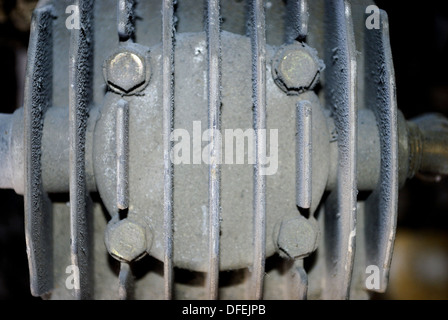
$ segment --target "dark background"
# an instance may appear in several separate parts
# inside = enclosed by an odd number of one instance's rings
[[[374,296],[378,299],[448,299],[448,180],[444,179],[438,183],[429,182],[423,177],[418,177],[408,182],[400,194],[398,227],[396,244],[389,291],[384,295]],[[379,7],[387,11],[390,23],[392,50],[394,57],[399,107],[407,119],[429,112],[438,112],[448,116],[448,11],[442,1],[422,1],[418,2],[382,0],[376,2]],[[2,95],[0,106],[0,113],[11,113],[22,104],[20,94],[23,90],[24,66],[29,35],[30,12],[36,1],[32,0],[0,0],[0,91]],[[30,294],[23,220],[23,198],[8,190],[1,190],[0,195],[0,299],[34,299]]]

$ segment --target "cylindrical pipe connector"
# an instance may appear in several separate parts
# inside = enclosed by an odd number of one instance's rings
[[[67,126],[68,128],[68,108],[49,108],[45,115],[43,135],[42,135],[41,158],[41,170],[43,190],[48,193],[59,193],[68,192],[69,188],[69,140]],[[0,189],[14,189],[17,194],[24,194],[25,155],[24,144],[24,131],[23,108],[15,110],[14,114],[0,114]],[[92,109],[90,113],[86,136],[86,173],[87,187],[89,191],[96,191],[96,184],[93,172],[92,156],[93,148],[92,144],[94,129],[97,117],[97,113],[96,109]]]
[[[408,122],[409,159],[409,169],[408,178],[412,177],[417,173],[428,174],[437,176],[448,175],[448,119],[442,115],[433,113],[423,115]]]
[[[10,151],[11,146],[12,134],[13,114],[0,114],[0,170],[0,188],[4,189],[12,187],[11,183],[13,172],[11,167],[12,163],[11,162]]]
[[[13,114],[0,114],[0,189],[14,189],[19,194],[23,194],[24,190],[24,179],[23,144],[23,109],[19,109]]]

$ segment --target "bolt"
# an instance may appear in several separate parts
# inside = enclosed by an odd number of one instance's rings
[[[119,261],[128,262],[140,259],[146,254],[147,246],[149,245],[147,233],[146,229],[139,224],[128,219],[124,219],[115,223],[109,223],[107,227],[105,238],[106,247],[111,255]]]
[[[317,52],[313,49],[305,44],[296,42],[295,43],[283,46],[279,49],[274,58],[272,64],[272,72],[274,80],[278,87],[289,95],[297,95],[308,90],[312,90],[319,80],[319,75],[324,68],[323,62],[317,58]]]
[[[107,83],[112,90],[120,94],[125,94],[130,95],[142,91],[146,86],[148,84],[151,73],[149,61],[145,56],[146,51],[137,44],[132,44],[122,48],[105,61],[104,70],[104,76]]]
[[[315,220],[311,221],[302,216],[298,216],[290,219],[286,219],[282,221],[278,232],[277,243],[278,250],[281,255],[285,255],[291,258],[298,259],[302,259],[308,256],[317,249],[318,228]]]

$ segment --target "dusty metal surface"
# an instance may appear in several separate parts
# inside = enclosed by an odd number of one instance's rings
[[[135,12],[136,0],[119,0],[117,7],[117,21],[118,23],[117,28],[118,34],[120,41],[126,41],[135,39],[135,23],[136,17]]]
[[[357,65],[350,3],[346,1],[326,1],[325,6],[327,21],[325,33],[325,60],[326,105],[334,117],[338,148],[338,165],[336,189],[332,191],[325,205],[325,227],[323,231],[325,246],[325,262],[324,298],[331,299],[344,299],[348,298],[355,251],[357,184],[356,174],[357,129],[357,99],[356,95],[357,73]]]
[[[280,48],[272,62],[272,75],[277,85],[289,95],[297,95],[306,91],[313,90],[319,81],[319,74],[324,70],[324,63],[319,59],[316,51],[308,46],[304,43],[299,43],[295,42],[295,43],[284,46]],[[300,69],[300,73],[296,71]]]
[[[381,28],[370,33],[356,29],[364,23],[366,1],[252,1],[247,8],[242,2],[209,0],[204,11],[195,1],[144,1],[118,0],[114,2],[79,0],[81,29],[66,31],[64,3],[44,0],[35,15],[30,45],[28,79],[25,108],[10,116],[0,116],[0,128],[5,129],[0,141],[0,186],[25,193],[27,237],[33,294],[55,298],[135,298],[288,299],[325,298],[333,299],[366,298],[365,267],[370,264],[381,266],[381,292],[386,287],[395,229],[398,186],[417,172],[446,175],[446,119],[431,116],[407,123],[396,107],[393,71],[386,14],[381,12]],[[66,268],[72,264],[80,268],[80,288],[72,290],[65,286]],[[227,163],[227,142],[248,144],[242,157],[236,155]],[[58,194],[49,201],[46,193],[70,193],[67,206]],[[182,162],[173,164],[171,156],[177,152]],[[368,200],[358,199],[358,191],[367,192]],[[315,259],[315,263],[305,268],[305,262]],[[244,137],[234,136],[239,129]],[[243,157],[244,164],[234,164]]]
[[[289,44],[295,41],[305,41],[308,33],[308,21],[309,17],[308,4],[308,0],[298,0],[296,1],[287,1],[286,4],[285,39],[285,43]]]
[[[296,178],[296,203],[299,208],[309,209],[311,207],[312,193],[312,174],[313,170],[312,163],[312,151],[313,147],[312,140],[312,104],[308,101],[305,100],[297,103],[297,136],[296,141],[297,155],[296,162],[297,160],[296,171],[297,169]]]
[[[41,149],[43,130],[43,121],[45,113],[52,103],[51,97],[53,88],[50,84],[52,80],[52,64],[53,32],[52,28],[53,8],[50,4],[42,3],[35,11],[31,28],[34,32],[30,40],[28,65],[25,92],[23,120],[24,128],[24,183],[25,231],[30,273],[30,284],[32,294],[40,296],[50,293],[53,287],[53,250],[52,239],[53,235],[52,220],[52,207],[47,195],[42,188]]]
[[[426,114],[411,120],[408,125],[411,147],[410,153],[412,153],[412,168],[410,172],[411,175],[418,173],[430,176],[437,181],[441,176],[446,175],[448,171],[447,162],[448,156],[445,146],[448,140],[448,123],[446,118],[439,114]]]
[[[117,180],[116,184],[117,190],[117,208],[120,210],[126,210],[129,206],[129,193],[128,189],[129,177],[129,115],[129,104],[124,100],[120,100],[117,105],[116,124],[116,134],[117,138],[116,140],[117,144],[116,148],[117,166],[116,170],[117,172]]]
[[[133,97],[131,102],[130,119],[130,202],[134,204],[129,210],[129,214],[146,215],[148,204],[144,197],[154,198],[150,203],[151,228],[155,230],[157,244],[151,249],[158,258],[163,247],[158,241],[161,223],[157,198],[161,199],[160,190],[151,182],[159,178],[160,158],[160,146],[162,142],[157,133],[161,128],[156,116],[161,110],[157,101],[161,101],[159,74],[154,71],[153,78],[147,89],[147,96],[153,98],[149,115],[145,116],[143,110],[148,108],[144,97]],[[199,165],[175,165],[175,184],[177,179],[175,199],[175,212],[184,213],[175,216],[178,241],[174,254],[174,261],[178,265],[205,271],[208,265],[206,237],[208,233],[206,228],[199,234],[188,232],[189,226],[194,230],[201,230],[205,218],[202,207],[208,203],[208,185],[204,175],[207,165],[203,163]],[[195,50],[204,49],[205,39],[202,34],[178,35],[176,49],[176,80],[175,105],[177,106],[175,116],[175,128],[184,128],[192,133],[193,121],[201,120],[203,133],[207,123],[207,101],[204,97],[204,72],[206,68],[205,56]],[[247,211],[252,202],[251,198],[241,198],[241,191],[248,192],[246,184],[252,185],[251,169],[249,165],[223,165],[223,179],[239,179],[241,187],[222,190],[223,215],[222,238],[221,256],[226,262],[221,265],[223,269],[248,265],[252,259],[247,253],[252,252],[250,239],[251,229],[251,217]],[[109,202],[115,197],[115,191],[110,184],[114,179],[115,171],[107,169],[114,160],[110,155],[115,151],[115,134],[108,129],[114,127],[115,115],[110,103],[119,97],[108,93],[96,131],[98,151],[95,156],[97,183],[104,202],[110,213],[117,211]],[[231,94],[243,86],[248,88],[243,100],[247,107],[251,105],[251,93],[250,63],[240,70],[223,76],[223,130],[239,128],[247,129],[252,128],[250,107],[241,109],[238,102],[242,98]],[[277,128],[279,123],[287,123],[290,129],[290,140],[282,142],[285,157],[289,158],[286,175],[294,178],[295,172],[294,149],[288,150],[288,142],[295,144],[295,99],[288,97],[269,79],[272,101],[277,101],[278,105],[272,104],[272,114],[278,114],[271,128]],[[226,43],[226,47],[223,51],[223,67],[229,70],[235,61],[232,57],[233,52],[239,52],[246,62],[250,61],[250,46],[248,38],[223,33],[223,39]],[[155,70],[159,70],[160,47],[155,47],[150,51]],[[279,198],[271,207],[270,231],[276,218],[275,206],[286,207]],[[290,115],[288,119],[280,113],[282,106],[290,101]],[[153,170],[140,170],[137,166],[143,166],[142,159],[153,166]],[[325,181],[316,187],[316,200],[325,188]],[[198,53],[200,58],[194,65],[183,64],[179,61],[191,61]],[[325,125],[325,117],[316,115],[317,126]],[[144,130],[139,129],[131,123],[146,123],[148,120],[152,125],[144,125]],[[240,123],[232,124],[237,114],[245,114]],[[274,243],[268,239],[269,255],[274,252]],[[184,84],[180,79],[191,77],[193,73],[194,81]],[[325,140],[325,132],[317,134],[318,139]],[[247,237],[248,241],[242,244],[238,238]],[[205,192],[197,198],[198,187]],[[274,191],[279,196],[286,189]],[[144,191],[152,189],[155,194],[151,195]],[[276,175],[271,178],[280,183],[279,177]],[[236,229],[234,221],[242,222]],[[196,106],[193,113],[188,106]],[[148,141],[146,146],[137,141]],[[292,210],[294,206],[294,199],[290,204]],[[294,188],[288,193],[295,194]],[[187,203],[181,199],[191,199]],[[293,188],[295,179],[291,179]],[[326,152],[323,145],[321,152]],[[192,261],[191,256],[197,257]],[[192,71],[192,67],[199,70]]]
[[[222,57],[221,52],[220,15],[220,0],[211,0],[207,2],[206,30],[208,70],[207,71],[208,117],[209,139],[210,143],[208,152],[209,174],[208,206],[209,222],[209,260],[208,283],[209,299],[218,299],[219,275],[220,230],[221,212],[221,200],[220,196],[221,184],[221,141],[218,135],[221,131],[221,61]]]
[[[164,259],[164,283],[165,299],[173,299],[173,165],[170,159],[170,152],[173,146],[170,136],[173,129],[174,109],[174,74],[175,70],[174,59],[174,38],[175,34],[174,21],[174,2],[170,0],[163,1],[162,22],[162,45],[163,67],[162,71],[163,77],[163,91],[162,95],[163,113],[163,145],[164,151],[163,155],[164,167],[164,204],[163,208],[164,212]]]
[[[252,299],[261,299],[263,294],[266,252],[266,183],[265,168],[263,167],[266,163],[266,133],[262,132],[267,128],[266,121],[266,107],[267,103],[266,90],[266,46],[265,13],[264,2],[261,0],[253,0],[250,6],[250,24],[249,33],[251,38],[252,54],[253,115],[255,135],[255,142],[254,191],[254,203],[253,212],[254,226],[253,251],[252,290]]]
[[[92,243],[92,215],[87,187],[85,167],[86,163],[85,157],[87,120],[92,99],[93,58],[92,54],[93,24],[93,0],[77,0],[76,4],[79,9],[79,18],[82,29],[75,29],[71,32],[70,47],[70,58],[69,75],[70,79],[69,100],[69,126],[70,148],[70,161],[69,165],[70,179],[70,224],[71,244],[72,264],[80,270],[75,276],[79,279],[79,288],[75,288],[75,296],[79,299],[88,299],[93,297],[92,278],[92,267],[93,259],[91,251]]]
[[[374,111],[379,128],[381,151],[381,170],[378,185],[366,201],[365,214],[365,220],[366,226],[375,226],[375,228],[365,228],[366,246],[365,250],[366,260],[366,267],[372,265],[381,267],[381,279],[380,292],[386,291],[395,235],[398,203],[399,169],[398,124],[395,79],[389,36],[389,28],[387,14],[382,10],[380,18],[380,30],[375,29],[366,34],[365,43],[366,52],[365,79],[366,88],[365,92],[366,106]]]
[[[122,300],[132,300],[134,297],[134,284],[135,280],[130,265],[127,263],[123,262],[120,264],[119,283],[119,299]]]

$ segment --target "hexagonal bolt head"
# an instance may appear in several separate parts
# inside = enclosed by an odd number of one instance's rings
[[[116,222],[118,223],[109,223],[106,230],[105,241],[107,249],[111,255],[119,261],[130,262],[142,258],[146,253],[148,245],[148,237],[147,230],[138,223],[126,219]]]
[[[296,43],[283,46],[278,50],[272,62],[272,72],[273,78],[278,87],[289,95],[297,95],[308,90],[312,90],[319,81],[319,74],[324,70],[324,65],[322,61],[316,57],[318,52],[305,44],[296,42]]]
[[[296,259],[301,259],[308,256],[317,249],[318,231],[317,223],[309,220],[302,216],[298,216],[298,217],[282,221],[278,232],[277,245],[279,253],[288,257]]]
[[[148,85],[151,75],[151,69],[148,54],[149,50],[137,44],[128,44],[121,48],[105,61],[103,68],[104,77],[111,90],[122,95],[131,95],[141,91]]]

